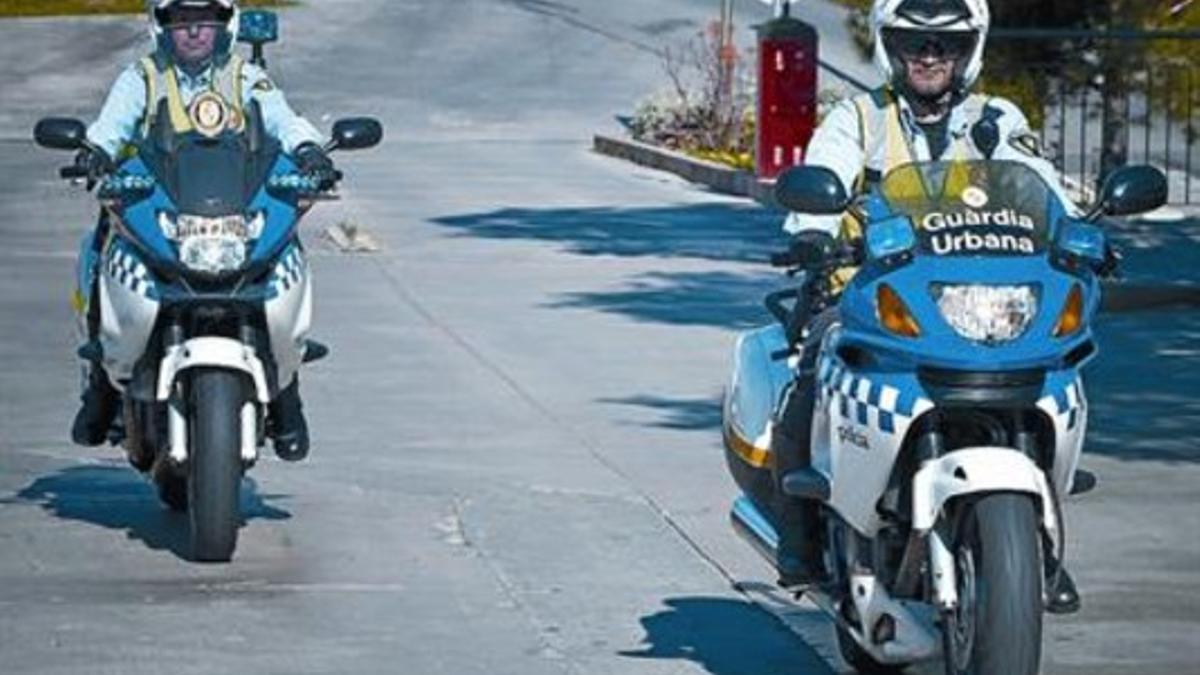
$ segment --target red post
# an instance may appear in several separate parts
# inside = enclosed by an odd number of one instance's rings
[[[817,118],[818,33],[811,25],[785,15],[759,26],[759,70],[756,165],[759,179],[774,179],[787,168],[803,163],[808,144],[815,130]]]

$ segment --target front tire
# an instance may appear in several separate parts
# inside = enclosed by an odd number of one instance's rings
[[[188,497],[193,558],[198,562],[229,562],[236,547],[239,521],[239,494],[242,471],[240,452],[241,436],[240,411],[245,396],[241,373],[215,369],[197,369],[190,381],[189,458]]]
[[[1037,675],[1040,665],[1042,634],[1042,571],[1039,528],[1034,501],[1028,495],[1001,493],[987,495],[972,503],[963,515],[954,549],[960,607],[946,615],[943,630],[947,675]]]

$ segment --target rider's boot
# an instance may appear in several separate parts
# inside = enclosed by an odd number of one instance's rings
[[[112,387],[102,369],[93,366],[90,370],[86,387],[81,396],[82,404],[74,419],[71,433],[73,442],[82,446],[93,447],[103,444],[108,438],[109,432],[119,408],[119,393]]]
[[[782,509],[778,518],[779,528],[776,564],[778,575],[778,584],[784,588],[794,588],[814,585],[824,580],[824,571],[820,560],[821,552],[819,544],[819,523],[816,504],[793,498],[783,500]]]
[[[1081,607],[1081,599],[1074,581],[1065,566],[1056,561],[1052,555],[1045,555],[1045,593],[1046,597],[1045,608],[1047,612],[1054,614],[1070,614],[1078,612]]]
[[[306,458],[309,451],[309,440],[308,427],[302,408],[303,407],[298,390],[298,375],[289,386],[281,391],[278,397],[269,404],[269,428],[276,454],[282,461],[297,462]]]
[[[821,557],[819,506],[815,502],[785,495],[782,491],[782,479],[791,472],[807,468],[810,463],[809,437],[814,394],[812,375],[799,378],[784,407],[783,413],[775,428],[772,438],[776,494],[775,511],[778,528],[778,545],[776,562],[780,586],[787,588],[811,585],[823,581],[824,573]]]

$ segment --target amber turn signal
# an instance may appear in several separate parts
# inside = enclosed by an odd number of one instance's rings
[[[1081,285],[1075,284],[1071,291],[1053,332],[1054,337],[1059,338],[1067,337],[1079,331],[1083,323],[1083,295]]]
[[[889,286],[885,284],[880,284],[877,291],[877,308],[879,319],[883,326],[893,333],[902,337],[917,338],[921,333],[919,325],[907,307],[897,293]]]

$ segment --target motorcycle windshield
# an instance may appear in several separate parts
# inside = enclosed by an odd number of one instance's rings
[[[891,171],[881,183],[880,193],[893,210],[908,215],[916,227],[921,250],[939,256],[1032,256],[1044,253],[1050,236],[1052,208],[1058,199],[1039,174],[1025,164],[1009,161],[964,161],[908,164]]]
[[[275,161],[278,151],[278,143],[263,141],[255,116],[251,114],[247,133],[226,133],[212,138],[193,132],[176,135],[167,130],[141,147],[139,153],[168,195],[179,213],[207,217],[218,217],[244,214],[247,206],[263,184]]]

